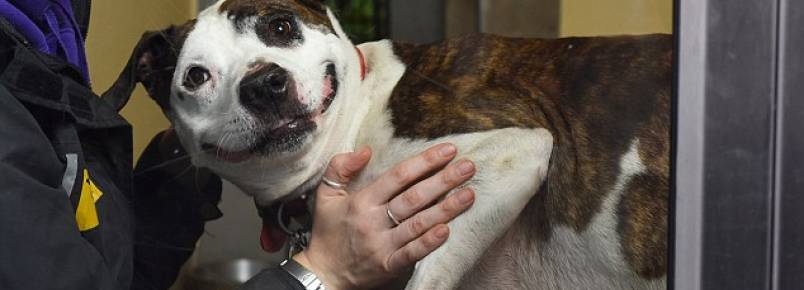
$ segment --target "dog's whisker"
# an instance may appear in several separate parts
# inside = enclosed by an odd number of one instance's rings
[[[184,169],[167,181],[167,183],[169,183],[179,179],[182,176],[194,168],[191,164]]]
[[[204,152],[198,152],[200,153],[188,154],[183,156],[168,160],[145,169],[139,171],[134,174],[134,177],[136,177],[155,171],[159,170],[163,168],[174,164],[180,162],[190,159],[196,156],[200,156]]]
[[[223,149],[225,140],[229,137],[229,132],[225,132],[219,139],[217,143],[216,150],[216,156],[217,158],[226,157],[221,155],[225,153]]]

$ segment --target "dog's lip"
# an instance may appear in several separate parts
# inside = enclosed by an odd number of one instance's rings
[[[215,156],[216,159],[232,163],[239,163],[249,159],[253,155],[253,151],[251,148],[243,150],[235,151],[230,151],[209,143],[203,143],[202,146],[202,150],[207,153]]]
[[[320,109],[318,113],[322,114],[326,112],[334,101],[336,95],[337,95],[339,87],[339,83],[337,77],[337,72],[334,63],[328,61],[325,75],[324,80],[325,85],[322,89],[324,97],[324,100]]]
[[[258,142],[246,149],[234,151],[225,149],[217,145],[210,143],[202,143],[201,149],[208,154],[213,155],[217,159],[225,162],[234,163],[240,163],[245,161],[256,155],[262,145]],[[263,134],[266,136],[276,135],[283,131],[290,130],[296,130],[304,121],[312,118],[309,114],[296,117],[283,119],[275,124],[269,131]]]
[[[275,124],[271,126],[269,134],[273,133],[273,132],[283,128],[286,127],[292,127],[289,129],[294,129],[294,124],[297,124],[299,121],[310,118],[310,116],[304,115],[305,116],[300,116],[292,118],[286,118],[279,121]]]

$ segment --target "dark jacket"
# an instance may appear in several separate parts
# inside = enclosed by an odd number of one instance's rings
[[[79,71],[62,60],[44,54],[31,47],[4,19],[0,18],[0,207],[0,289],[113,289],[165,289],[172,284],[180,267],[193,251],[195,243],[202,233],[205,221],[220,216],[215,206],[220,195],[220,179],[209,178],[198,188],[185,188],[175,181],[183,178],[179,176],[160,176],[160,169],[146,164],[138,168],[143,174],[132,175],[132,146],[130,126],[115,110],[91,91]],[[149,146],[149,153],[142,158],[158,165],[160,157],[154,154],[154,146]]]
[[[143,153],[133,173],[131,127],[112,107],[90,90],[80,72],[62,60],[36,51],[4,19],[0,18],[0,207],[0,289],[81,289],[167,289],[175,280],[179,270],[192,253],[206,221],[222,216],[216,206],[220,198],[221,184],[219,178],[192,167],[174,136],[164,132],[155,137]],[[304,290],[300,284],[280,268],[270,268],[245,285],[242,289]]]

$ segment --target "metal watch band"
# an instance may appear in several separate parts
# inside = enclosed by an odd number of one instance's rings
[[[326,290],[323,284],[316,275],[292,259],[287,259],[280,263],[280,267],[301,283],[306,290]]]

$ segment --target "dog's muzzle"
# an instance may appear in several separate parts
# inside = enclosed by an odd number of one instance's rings
[[[240,82],[239,93],[241,104],[248,110],[253,113],[258,114],[272,113],[278,115],[284,112],[297,110],[299,106],[297,103],[295,91],[295,84],[288,71],[277,65],[272,63],[270,64],[255,64],[254,66]]]

